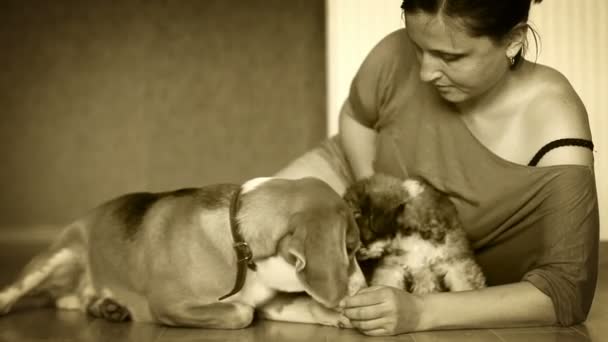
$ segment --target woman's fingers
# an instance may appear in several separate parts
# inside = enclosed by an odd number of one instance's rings
[[[356,294],[352,296],[348,296],[341,301],[340,306],[345,309],[357,307],[367,306],[379,304],[383,302],[383,298],[382,294],[378,291],[382,287],[370,287],[363,289]]]
[[[344,309],[343,314],[351,320],[369,320],[376,319],[382,317],[386,314],[386,310],[384,310],[382,306],[378,304],[376,304],[369,306],[364,306],[348,308]]]
[[[415,326],[419,319],[418,305],[415,303],[416,297],[402,290],[389,287],[378,287],[374,289],[367,289],[361,291],[354,296],[345,298],[342,308],[344,316],[349,319],[353,327],[367,335],[374,336],[392,335],[415,330]]]
[[[351,297],[346,298],[344,302],[344,309],[343,313],[350,321],[353,326],[364,333],[370,335],[388,335],[386,328],[389,316],[389,306],[386,305],[386,288],[382,287],[366,288],[355,295]]]
[[[367,335],[375,333],[379,333],[379,331],[383,331],[387,333],[386,326],[387,328],[387,319],[383,317],[379,318],[370,320],[351,320],[351,324],[358,330],[362,332]]]

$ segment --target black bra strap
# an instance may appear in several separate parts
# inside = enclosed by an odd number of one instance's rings
[[[564,146],[579,146],[588,148],[593,150],[594,146],[592,141],[584,139],[571,138],[561,139],[555,140],[547,144],[540,149],[532,159],[527,166],[536,166],[543,156],[548,152],[553,149]]]

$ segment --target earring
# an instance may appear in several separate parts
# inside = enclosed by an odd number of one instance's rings
[[[511,66],[514,66],[516,61],[514,56],[510,56],[512,57],[507,57]]]

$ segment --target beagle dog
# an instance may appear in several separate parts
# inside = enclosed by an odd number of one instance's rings
[[[314,178],[292,180],[273,178],[256,178],[242,185],[224,184],[159,193],[133,193],[116,198],[94,209],[82,218],[69,225],[49,248],[28,263],[17,280],[0,292],[0,314],[6,314],[30,297],[45,296],[60,309],[75,309],[113,321],[150,322],[174,326],[229,329],[244,328],[251,324],[256,311],[267,319],[350,327],[349,321],[336,308],[343,297],[353,294],[366,285],[364,277],[355,259],[355,253],[359,246],[359,231],[351,211],[341,197],[321,180]]]

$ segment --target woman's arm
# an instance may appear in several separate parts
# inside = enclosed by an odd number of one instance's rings
[[[403,290],[389,287],[371,287],[363,290],[354,296],[346,298],[342,304],[345,316],[350,319],[354,327],[368,335],[392,335],[416,331],[467,328],[482,328],[551,325],[556,323],[555,313],[551,299],[527,281],[511,284],[491,287],[472,291],[435,293],[422,296],[413,295]]]
[[[374,129],[365,126],[355,120],[349,112],[350,110],[348,102],[346,102],[341,111],[339,121],[339,136],[342,147],[352,169],[356,180],[370,176],[374,173],[373,167],[373,163],[375,156],[376,145],[375,144],[377,133]]]
[[[388,35],[375,46],[366,57],[352,81],[348,97],[341,109],[339,121],[339,132],[340,142],[354,174],[356,180],[370,176],[374,173],[373,166],[376,150],[376,141],[378,125],[382,120],[385,113],[382,107],[383,101],[394,88],[398,84],[408,79],[408,74],[412,72],[415,59],[415,51],[408,39],[405,29],[400,29]]]
[[[460,328],[481,328],[527,326],[552,325],[556,323],[555,311],[550,298],[528,282],[520,282],[511,284],[490,287],[474,291],[438,293],[422,297],[421,328],[425,330]]]

